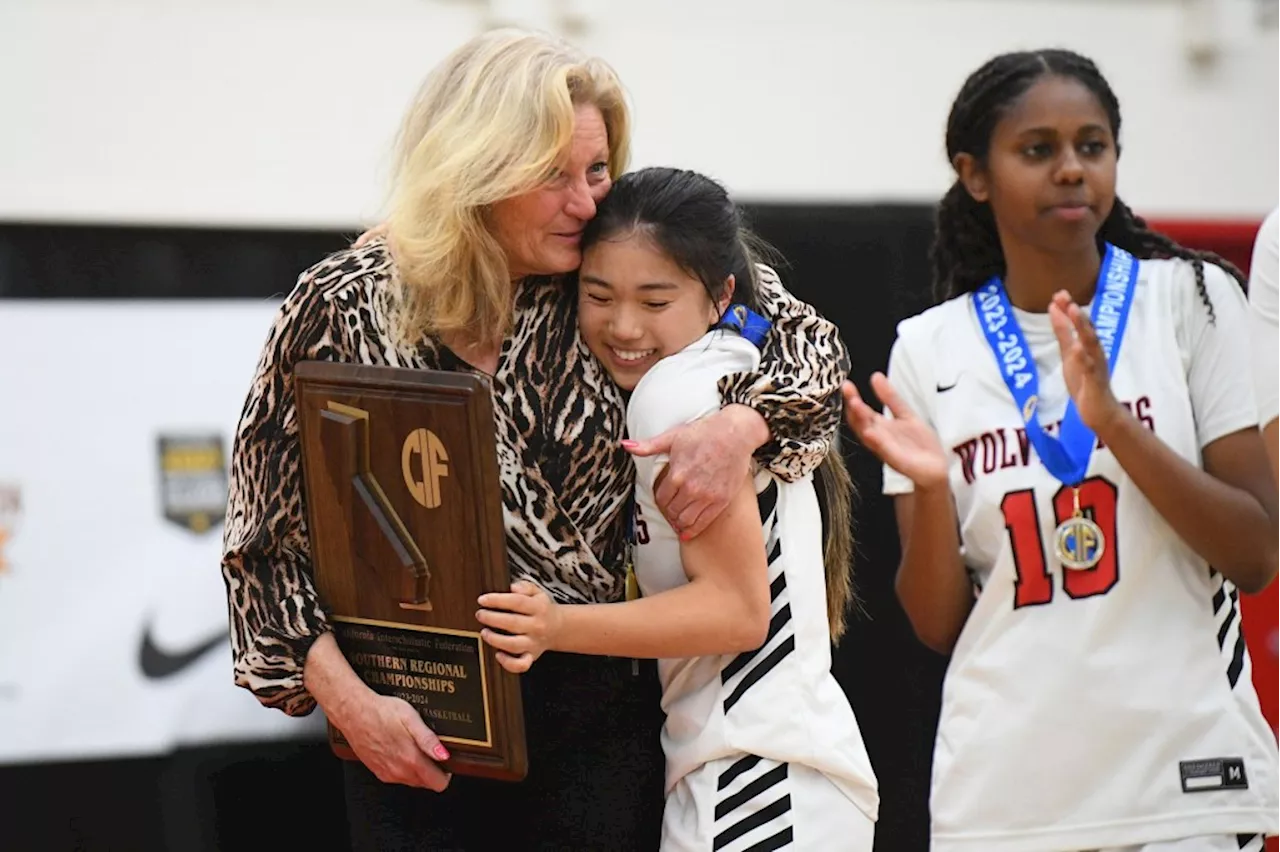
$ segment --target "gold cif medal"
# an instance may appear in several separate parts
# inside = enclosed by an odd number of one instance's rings
[[[1096,436],[1083,422],[1073,400],[1068,401],[1056,438],[1045,431],[1038,417],[1039,380],[1033,354],[1021,330],[1002,278],[998,274],[972,292],[973,310],[1002,377],[1024,420],[1027,438],[1045,469],[1061,483],[1073,483],[1074,513],[1057,526],[1053,547],[1061,565],[1070,570],[1086,570],[1099,565],[1107,545],[1101,528],[1080,509],[1079,484],[1086,479]],[[1107,242],[1098,274],[1090,317],[1106,361],[1108,377],[1114,370],[1132,304],[1140,262],[1127,252]]]
[[[1075,570],[1086,570],[1094,567],[1100,562],[1105,551],[1106,541],[1101,529],[1094,521],[1084,515],[1080,506],[1079,487],[1073,487],[1073,515],[1057,526],[1055,537],[1056,551],[1060,562],[1065,568]]]

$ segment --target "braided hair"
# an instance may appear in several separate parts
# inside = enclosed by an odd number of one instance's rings
[[[1119,154],[1121,118],[1118,99],[1094,63],[1085,57],[1067,50],[1048,49],[1035,51],[1006,53],[993,58],[968,77],[951,108],[946,131],[947,158],[953,163],[959,153],[966,153],[985,165],[994,129],[1015,101],[1044,76],[1057,76],[1075,80],[1091,91],[1105,110]],[[941,301],[975,290],[993,276],[1005,274],[1005,262],[992,209],[988,203],[975,201],[958,179],[943,197],[937,209],[935,237],[930,254],[935,295]],[[1141,259],[1177,258],[1189,261],[1193,266],[1197,291],[1213,322],[1216,316],[1205,286],[1204,266],[1207,261],[1223,268],[1244,288],[1246,279],[1238,268],[1214,253],[1189,249],[1153,229],[1117,197],[1097,236],[1100,250],[1107,241]]]

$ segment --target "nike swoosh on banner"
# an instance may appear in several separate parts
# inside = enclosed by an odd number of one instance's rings
[[[227,637],[226,632],[221,632],[197,644],[177,653],[171,653],[158,647],[153,640],[149,624],[144,631],[139,653],[139,665],[144,676],[150,679],[163,679],[171,677],[190,667],[204,655],[219,646]]]

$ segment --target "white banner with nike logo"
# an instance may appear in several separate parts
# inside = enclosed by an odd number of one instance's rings
[[[228,454],[241,406],[277,303],[218,301],[165,302],[7,302],[0,311],[0,666],[0,763],[158,754],[180,745],[323,736],[322,716],[294,719],[266,708],[232,682],[225,593],[219,569]]]

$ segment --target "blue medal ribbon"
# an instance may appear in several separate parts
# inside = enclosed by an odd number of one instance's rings
[[[733,330],[752,343],[759,349],[763,349],[768,334],[771,328],[771,324],[768,320],[741,304],[732,304],[725,311],[716,327]]]
[[[974,308],[998,367],[1022,415],[1029,440],[1047,470],[1064,484],[1075,485],[1084,480],[1096,439],[1094,432],[1081,421],[1074,400],[1069,401],[1057,439],[1046,433],[1038,418],[1038,377],[1031,351],[1019,326],[1001,277],[995,276],[972,294]],[[1139,262],[1131,254],[1108,243],[1099,272],[1090,317],[1106,357],[1109,375],[1114,371],[1135,291]]]

